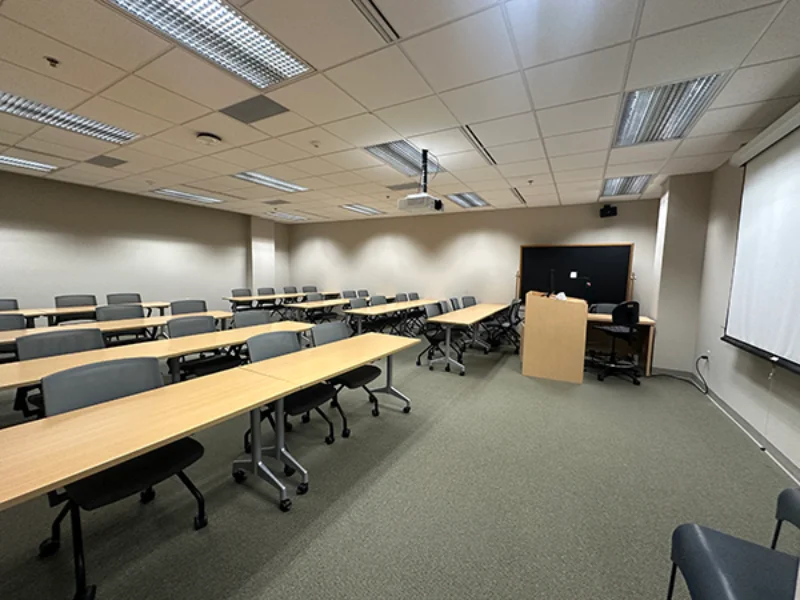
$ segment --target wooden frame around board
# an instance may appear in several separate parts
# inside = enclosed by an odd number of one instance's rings
[[[604,243],[568,244],[529,244],[520,246],[520,254],[519,267],[516,276],[516,297],[520,297],[520,290],[522,269],[523,253],[525,248],[580,248],[604,246],[611,246],[622,247],[626,246],[630,247],[627,283],[626,292],[626,301],[632,300],[633,290],[632,265],[635,246],[634,242],[622,242],[618,243],[612,242]]]

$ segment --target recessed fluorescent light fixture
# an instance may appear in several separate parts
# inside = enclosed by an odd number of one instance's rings
[[[340,207],[342,208],[354,212],[369,216],[385,214],[381,211],[371,207],[358,204],[347,204]]]
[[[286,192],[296,192],[307,191],[308,188],[255,172],[243,172],[234,175],[236,178],[253,183],[262,185]]]
[[[463,208],[471,208],[488,206],[487,202],[477,194],[470,192],[464,193],[447,195],[447,198]]]
[[[137,137],[135,133],[53,107],[9,93],[0,91],[0,112],[31,120],[110,142],[121,144],[129,141]]]
[[[724,78],[722,72],[673,84],[630,91],[626,94],[615,140],[615,146],[628,146],[642,143],[682,138],[709,104]]]
[[[653,175],[639,175],[633,176],[610,178],[604,181],[602,196],[638,195],[644,191]]]
[[[226,3],[220,0],[106,0],[155,28],[167,36],[257,87],[261,89],[307,72],[311,68],[294,56]]]
[[[36,171],[48,173],[58,168],[56,166],[23,159],[5,155],[0,155],[0,165],[33,170]]]
[[[268,213],[268,215],[282,220],[293,221],[304,221],[308,218],[303,216],[277,211]]]
[[[422,152],[410,143],[404,140],[399,140],[391,142],[369,146],[364,149],[377,158],[403,174],[410,176],[418,176],[422,174]],[[433,156],[429,153],[428,160],[428,173],[433,174],[443,170]]]
[[[223,201],[219,199],[176,190],[162,188],[154,191],[154,193],[165,196],[207,204],[213,204],[222,203]]]

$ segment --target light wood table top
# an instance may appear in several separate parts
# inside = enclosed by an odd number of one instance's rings
[[[27,309],[23,308],[16,310],[6,310],[0,311],[0,314],[20,314],[27,318],[32,318],[46,316],[58,316],[87,313],[94,313],[97,307],[94,305],[86,306],[41,308],[35,308]],[[171,303],[160,301],[149,301],[151,302],[127,303],[128,304],[136,304],[140,305],[145,309],[160,309],[169,307]]]
[[[496,304],[482,303],[446,313],[427,319],[428,322],[450,325],[455,325],[470,326],[491,316],[507,308],[509,304]]]
[[[612,324],[612,316],[609,314],[587,313],[587,321],[590,322],[597,323]],[[639,325],[649,326],[653,326],[657,323],[652,318],[645,316],[639,316]]]
[[[240,367],[78,410],[0,430],[0,509],[4,509],[93,474],[292,393],[302,387],[290,382],[261,375]]]
[[[304,387],[323,381],[398,352],[420,343],[419,339],[376,333],[368,333],[321,346],[247,365],[243,368],[268,376],[289,381]]]
[[[317,301],[294,303],[290,308],[306,310],[312,310],[347,305],[351,299],[343,298],[338,298],[334,299]]]
[[[279,331],[302,332],[311,329],[311,324],[292,321],[285,321],[276,323],[195,335],[171,339],[158,340],[44,358],[0,364],[0,389],[35,384],[48,375],[71,368],[103,361],[127,358],[146,357],[165,359],[231,346],[243,345],[250,338],[259,334]]]
[[[348,314],[360,316],[376,316],[409,309],[418,308],[430,304],[438,303],[438,300],[432,299],[420,299],[410,301],[390,303],[376,306],[371,306],[363,308],[345,310],[344,312]]]
[[[152,328],[164,326],[170,320],[179,318],[195,316],[211,316],[216,320],[229,318],[233,316],[231,312],[223,311],[208,311],[208,312],[173,315],[155,316],[132,319],[125,319],[106,321],[95,321],[88,323],[30,328],[18,330],[0,331],[0,343],[14,343],[18,337],[40,333],[58,331],[80,329],[98,329],[106,333]]]

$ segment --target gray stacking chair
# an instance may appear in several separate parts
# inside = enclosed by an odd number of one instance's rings
[[[154,486],[175,475],[195,498],[197,505],[194,527],[199,530],[207,525],[203,496],[183,471],[203,456],[204,448],[197,440],[186,437],[67,485],[62,493],[51,492],[49,496],[51,505],[65,504],[52,525],[51,537],[40,544],[39,555],[45,557],[55,554],[60,546],[60,523],[70,514],[76,586],[75,598],[81,600],[95,599],[96,586],[87,584],[80,510],[92,511],[138,494],[143,505],[151,502],[155,496]],[[52,416],[155,389],[163,385],[158,359],[144,357],[103,362],[74,368],[47,376],[42,381],[45,414]]]
[[[18,360],[23,361],[105,348],[105,343],[102,333],[99,329],[66,329],[39,333],[35,333],[18,338],[16,344]],[[18,387],[15,397],[14,410],[20,410],[25,417],[34,416],[38,418],[44,416],[44,408],[39,385]]]
[[[107,321],[145,318],[143,306],[136,304],[117,304],[115,305],[101,306],[96,309],[96,317],[97,321]],[[131,330],[115,332],[106,335],[108,346],[120,345],[142,341],[148,338],[147,329],[139,328]],[[132,338],[122,336],[133,336]]]
[[[332,422],[321,408],[327,401],[336,399],[336,388],[328,383],[320,383],[291,394],[284,399],[284,412],[286,417],[304,415],[314,409],[328,424],[329,434],[325,439],[326,444],[333,444],[335,440],[334,427]],[[258,335],[248,339],[247,344],[251,364],[290,353],[301,351],[301,347],[297,334],[290,332],[272,332]],[[274,410],[270,404],[261,409],[261,422],[267,417],[274,430],[275,424],[272,414]],[[249,428],[244,437],[244,443],[245,451],[249,453],[251,449],[251,432]],[[284,471],[288,476],[295,471],[287,466]]]
[[[274,295],[275,293],[275,288],[271,287],[263,287],[257,289],[257,295]]]
[[[408,294],[406,293],[396,293],[394,301],[397,302],[405,302],[409,300]]]
[[[207,306],[204,300],[187,299],[185,300],[180,300],[171,302],[170,307],[171,314],[174,316],[193,313],[207,312]]]
[[[477,305],[477,301],[475,296],[463,296],[462,299],[461,303],[463,308],[466,308]]]
[[[306,297],[306,301],[313,302],[318,301],[322,301],[324,296],[320,293],[316,292],[309,292]]]
[[[284,286],[283,291],[284,289],[284,293],[297,293],[297,287],[295,286]]]
[[[182,381],[192,376],[197,377],[221,371],[241,365],[241,360],[235,348],[228,351],[220,349],[202,353],[196,358],[180,357],[179,362],[180,377]],[[215,321],[212,316],[199,315],[195,316],[175,318],[167,322],[166,327],[168,338],[176,338],[207,333],[212,333],[216,331]]]
[[[352,309],[358,309],[367,307],[368,305],[367,299],[362,297],[354,298],[350,299],[349,308]],[[353,331],[357,331],[357,324],[359,319],[363,319],[363,317],[357,317],[353,315],[347,315],[345,320],[348,325]]]
[[[411,292],[408,294],[409,300],[419,300],[419,294],[416,292]]]
[[[358,297],[369,297],[369,291],[365,289],[362,289],[357,292]]]
[[[267,324],[271,322],[271,315],[265,310],[251,310],[249,311],[242,311],[235,313],[233,320],[233,326],[236,328],[241,328]]]
[[[26,320],[22,314],[0,314],[0,331],[6,331],[21,330],[26,328]],[[11,362],[17,359],[16,352],[16,345],[13,341],[8,343],[0,344],[0,363]]]
[[[140,294],[136,293],[113,293],[106,296],[108,305],[126,304],[130,304],[139,303],[142,301]]]
[[[232,288],[231,297],[245,297],[253,295],[250,288],[237,288],[233,289]]]
[[[15,299],[0,299],[0,311],[17,310],[19,309],[18,301]]]
[[[231,290],[231,295],[233,298],[242,297],[247,297],[252,296],[251,288],[236,288]],[[231,303],[234,310],[239,310],[248,309],[252,308],[253,304],[252,302],[239,301],[235,301]]]
[[[778,541],[782,523],[786,521],[792,524],[796,527],[800,527],[800,488],[788,488],[781,492],[778,498],[776,510],[776,524],[771,545],[771,549],[775,549]]]
[[[83,294],[74,294],[72,295],[66,295],[56,296],[54,300],[56,308],[61,308],[85,306],[97,306],[97,301],[95,295]],[[88,312],[54,316],[50,320],[51,324],[59,324],[64,322],[80,320],[95,320],[95,314],[93,310]]]
[[[461,305],[459,299],[456,297],[452,297],[450,299],[450,303],[453,311],[454,310],[459,310],[461,309]]]
[[[353,290],[344,290],[342,293],[342,297],[345,298],[356,298],[357,296],[356,292]]]
[[[302,291],[305,292],[316,292],[318,291],[317,286],[302,286]]]
[[[275,300],[259,300],[256,304],[256,308],[261,308],[266,309],[272,312],[278,312],[278,302]],[[257,295],[262,296],[270,296],[275,294],[276,292],[275,288],[271,287],[262,287],[257,289]]]

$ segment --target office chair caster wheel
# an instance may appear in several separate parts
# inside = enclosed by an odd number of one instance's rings
[[[324,440],[327,445],[330,445],[334,443],[335,442],[335,438],[333,436],[329,435],[330,436],[326,436]]]
[[[60,541],[50,538],[48,538],[42,542],[39,546],[39,551],[38,556],[41,558],[46,558],[54,555],[60,548]]]
[[[418,358],[416,361],[416,366],[421,366],[421,362]]]
[[[377,399],[375,395],[370,394],[369,398],[369,402],[373,404],[377,404]]]
[[[308,482],[303,482],[298,485],[296,490],[298,495],[303,495],[307,493],[309,489],[309,485]]]
[[[92,585],[91,586],[87,586],[83,593],[78,593],[74,596],[74,600],[95,600],[96,596],[96,586]]]
[[[291,509],[292,503],[290,499],[286,498],[286,499],[280,501],[279,504],[279,509],[283,512],[287,512]]]
[[[411,412],[411,406],[406,406],[402,408],[403,413],[407,414]]]
[[[294,475],[296,471],[293,467],[286,465],[288,466],[284,466],[284,470],[283,471],[285,476],[290,477]]]
[[[309,414],[303,414],[302,418],[301,416],[301,421],[306,424],[309,423],[311,419]]]
[[[449,363],[447,366],[446,364],[445,370],[446,372],[450,372],[451,370]]]
[[[429,371],[433,371],[434,369],[434,368],[431,364],[429,367]]]
[[[459,374],[459,376],[465,376],[465,371],[461,371]]]
[[[378,408],[377,405],[372,409],[372,414],[374,417],[378,417],[380,413]]]
[[[206,527],[208,523],[208,519],[206,515],[203,515],[202,518],[198,516],[194,516],[194,530],[198,530],[202,529]]]
[[[488,349],[484,349],[484,355],[488,355],[489,354],[489,350]]]
[[[638,380],[633,380],[633,384],[637,386],[641,385],[641,384],[640,380],[636,379]]]
[[[143,504],[147,504],[153,501],[155,497],[155,489],[149,488],[140,493],[140,502]]]
[[[235,482],[240,484],[247,480],[247,474],[245,471],[241,470],[235,470],[232,475]]]
[[[351,433],[351,431],[348,427],[347,429],[345,429],[341,432],[341,436],[344,438],[349,438]]]
[[[597,377],[598,381],[604,381],[605,377],[603,374],[598,374]]]

